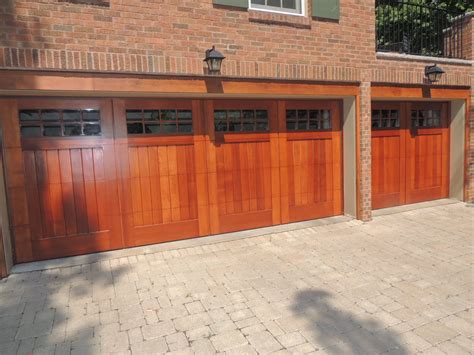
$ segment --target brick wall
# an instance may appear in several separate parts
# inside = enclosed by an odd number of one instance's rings
[[[112,0],[3,0],[0,5],[0,67],[158,73],[203,74],[203,52],[213,44],[227,56],[222,70],[224,75],[244,77],[350,81],[379,81],[421,83],[423,78],[423,64],[413,67],[410,61],[388,62],[377,60],[375,52],[374,5],[372,0],[349,0],[341,2],[341,16],[339,22],[250,11],[214,6],[211,0],[179,2],[173,1],[147,2],[139,0],[120,1]],[[470,66],[449,66],[443,84],[469,85]],[[361,72],[370,67],[370,78],[362,77]]]

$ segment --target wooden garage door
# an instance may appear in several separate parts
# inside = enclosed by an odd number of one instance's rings
[[[18,100],[18,121],[20,129],[22,155],[23,161],[18,161],[14,164],[23,164],[24,180],[32,254],[32,258],[36,260],[108,250],[122,247],[120,215],[114,157],[112,111],[110,101],[98,100],[43,100]],[[17,169],[10,165],[8,169]]]
[[[272,225],[280,223],[280,216],[277,125],[277,106],[275,101],[227,100],[206,101],[206,112],[210,142],[207,154],[209,158],[209,182],[211,218],[211,230],[212,234]]]
[[[9,204],[18,262],[23,262],[142,245],[336,215],[342,213],[340,103],[336,101],[119,99],[90,100],[86,99],[27,99],[14,101],[4,125],[14,132],[5,149]]]
[[[340,101],[288,101],[280,103],[279,110],[280,120],[280,143],[279,148],[281,176],[281,214],[283,223],[298,221],[342,214],[342,165],[341,161],[342,135],[340,123]]]
[[[194,133],[199,122],[199,103],[188,100],[116,100],[115,107],[117,159],[120,167],[122,212],[123,216],[125,246],[134,246],[199,236],[196,175],[196,162],[194,148]]]
[[[448,107],[447,103],[425,102],[374,102],[372,107],[372,205],[374,209],[447,197],[449,192],[449,146]]]

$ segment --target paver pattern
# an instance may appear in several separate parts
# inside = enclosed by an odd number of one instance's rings
[[[315,352],[319,354],[366,353],[410,354],[419,352],[430,354],[467,354],[473,350],[473,233],[474,209],[460,203],[377,217],[370,223],[354,221],[210,245],[102,261],[79,266],[13,275],[0,282],[0,353],[67,354],[150,354],[154,353],[195,354],[225,353],[230,354],[298,354]]]

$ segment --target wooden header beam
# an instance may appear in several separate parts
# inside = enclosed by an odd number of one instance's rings
[[[46,72],[31,71],[0,71],[0,94],[9,95],[72,95],[93,96],[97,95],[118,96],[152,96],[157,95],[184,96],[217,96],[221,95],[248,96],[268,95],[274,97],[279,95],[283,96],[332,97],[353,96],[358,94],[358,83],[330,83],[275,80],[247,79],[212,77],[184,77],[139,75],[135,74],[124,75],[124,74]]]
[[[470,94],[470,90],[465,88],[450,88],[431,86],[412,87],[392,86],[372,86],[371,91],[372,99],[379,99],[388,100],[392,99],[401,100],[415,100],[419,99],[442,100],[465,99],[469,99]]]

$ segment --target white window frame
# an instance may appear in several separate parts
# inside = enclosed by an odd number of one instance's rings
[[[257,11],[276,13],[281,14],[297,16],[306,16],[306,13],[307,9],[306,2],[308,0],[295,0],[301,2],[301,13],[289,11],[285,11],[284,9],[278,10],[278,8],[264,5],[257,6],[259,5],[252,4],[251,0],[248,0],[249,4],[249,9]]]

